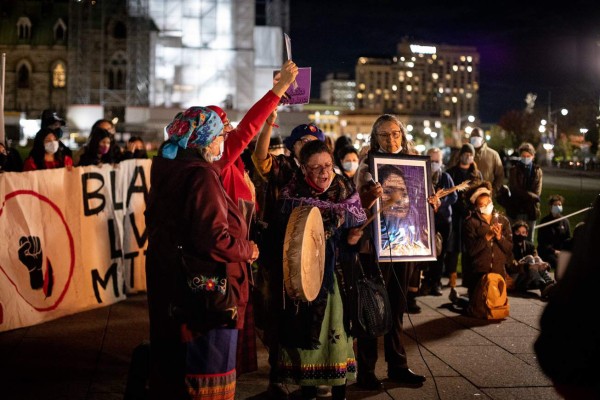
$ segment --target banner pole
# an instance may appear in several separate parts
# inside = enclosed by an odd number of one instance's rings
[[[1,69],[0,86],[0,143],[3,143],[6,147],[5,136],[5,129],[4,108],[5,86],[5,73],[6,57],[6,53],[2,53]]]

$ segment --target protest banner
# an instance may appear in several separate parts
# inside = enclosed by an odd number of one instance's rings
[[[147,246],[147,236],[144,217],[145,201],[149,191],[150,160],[137,159],[125,161],[113,167],[109,165],[72,168],[71,172],[64,168],[15,173],[0,173],[0,230],[3,238],[0,242],[0,332],[37,324],[75,313],[112,304],[125,299],[127,294],[145,290],[145,250]]]

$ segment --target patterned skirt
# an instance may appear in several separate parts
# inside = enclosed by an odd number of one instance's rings
[[[280,370],[284,382],[304,386],[311,386],[322,385],[337,386],[346,384],[346,381],[355,379],[356,373],[356,362],[353,347],[353,338],[345,332],[343,320],[343,306],[338,284],[335,279],[333,293],[329,294],[320,334],[319,340],[321,344],[318,349],[313,350],[285,347],[281,348],[280,361]]]
[[[235,396],[236,378],[236,358],[238,330],[234,329],[214,329],[201,336],[192,339],[184,337],[186,348],[186,371],[185,380],[190,399],[215,400],[233,400]]]

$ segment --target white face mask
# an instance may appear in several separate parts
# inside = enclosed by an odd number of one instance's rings
[[[465,165],[469,165],[473,163],[474,159],[473,155],[466,153],[462,155],[461,155],[460,159],[461,163]]]
[[[55,154],[57,151],[59,147],[59,144],[57,140],[53,140],[44,144],[45,152],[49,154]]]
[[[482,214],[487,215],[488,215],[492,214],[493,208],[494,207],[492,202],[491,202],[485,207],[483,207],[479,208],[479,210]]]
[[[521,161],[524,165],[528,165],[532,164],[533,160],[533,158],[529,157],[521,157]]]
[[[357,169],[359,164],[357,163],[359,162],[349,161],[347,162],[343,162],[342,165],[344,171],[351,172],[355,172]]]
[[[224,142],[223,140],[220,144],[220,150],[219,154],[214,157],[213,160],[213,161],[217,161],[220,160],[223,154],[224,150]]]
[[[476,148],[478,148],[482,146],[483,142],[483,137],[478,137],[471,137],[470,139],[470,143]]]
[[[551,208],[551,213],[556,216],[560,215],[562,213],[563,209],[563,207],[562,206],[554,205]]]
[[[431,162],[431,167],[432,173],[435,173],[441,170],[442,166],[443,165],[439,162]]]

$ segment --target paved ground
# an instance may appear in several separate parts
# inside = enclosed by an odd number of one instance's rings
[[[405,400],[452,399],[560,399],[538,367],[532,345],[539,332],[538,320],[545,304],[537,295],[537,291],[526,297],[510,297],[511,317],[501,322],[491,323],[462,316],[449,309],[448,289],[444,288],[444,297],[418,297],[423,313],[406,317],[407,334],[406,341],[411,369],[428,377],[422,388],[399,387],[385,381],[386,392],[361,392],[352,381],[348,389],[348,399],[401,399]],[[114,305],[81,313],[31,327],[0,333],[0,400],[62,399],[75,400],[124,400],[132,354],[135,347],[148,338],[148,324],[145,294],[138,294]],[[265,350],[259,340],[259,370],[242,376],[238,379],[237,399],[266,399],[268,369]],[[376,375],[383,379],[386,375],[382,344],[380,344],[380,359]],[[298,387],[290,386],[293,398],[298,398]]]

